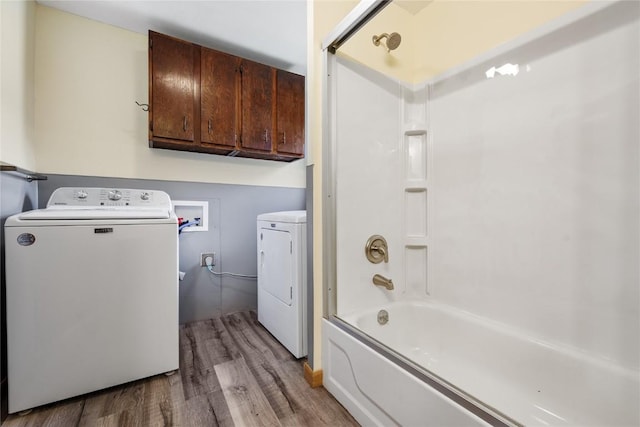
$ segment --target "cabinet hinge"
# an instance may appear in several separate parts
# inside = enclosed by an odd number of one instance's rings
[[[153,46],[153,39],[151,38],[149,38],[149,47],[152,48]]]
[[[290,299],[292,299],[292,287],[290,287]]]

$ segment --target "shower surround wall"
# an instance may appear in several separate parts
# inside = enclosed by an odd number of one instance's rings
[[[336,207],[337,227],[337,273],[339,281],[352,285],[337,287],[338,314],[347,314],[411,295],[425,295],[427,278],[427,176],[426,89],[416,90],[375,72],[337,54],[334,74],[336,81],[336,141],[346,141],[337,145]],[[364,247],[370,235],[380,234],[387,239],[389,263],[371,264],[365,256]],[[372,285],[372,278],[377,273],[393,280],[395,289],[391,291]]]
[[[639,6],[634,2],[619,2],[560,28],[529,34],[440,77],[416,86],[391,79],[337,53],[331,72],[336,181],[337,316],[345,318],[379,309],[393,301],[428,299],[512,328],[522,336],[559,350],[583,355],[590,363],[610,366],[637,383],[640,357],[639,271],[640,245],[639,131],[636,118],[640,117]],[[382,234],[389,244],[389,264],[369,264],[364,253],[364,244],[371,234]],[[519,74],[488,77],[485,71],[509,63],[519,65]],[[395,289],[391,291],[372,285],[372,275],[381,274],[394,280]],[[416,329],[434,326],[415,324]]]
[[[367,68],[338,57],[336,67],[336,91],[340,94],[336,99],[336,141],[348,141],[337,145],[336,207],[337,229],[337,246],[336,266],[338,279],[353,286],[338,286],[338,314],[382,304],[397,297],[404,282],[402,243],[398,237],[399,212],[403,202],[402,193],[398,192],[401,158],[398,143],[401,86],[383,76],[371,73]],[[369,236],[377,234],[387,238],[389,263],[371,264],[366,258],[364,248]],[[374,274],[380,274],[394,281],[396,290],[389,291],[371,284]],[[349,124],[342,127],[343,119]]]

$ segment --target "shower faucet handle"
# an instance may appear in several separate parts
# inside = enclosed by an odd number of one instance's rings
[[[389,258],[388,251],[388,246],[386,240],[383,236],[379,235],[372,235],[367,241],[365,247],[365,254],[368,260],[372,263],[377,264],[383,262],[388,263]]]
[[[374,243],[371,247],[371,251],[376,251],[382,255],[385,263],[388,263],[388,254],[385,246],[379,246],[375,244]]]

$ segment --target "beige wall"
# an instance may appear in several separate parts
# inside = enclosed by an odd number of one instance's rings
[[[326,36],[357,4],[357,0],[315,0],[308,3],[307,40],[307,81],[309,128],[308,132],[309,154],[309,164],[314,165],[313,187],[314,221],[313,237],[314,269],[313,285],[314,299],[314,338],[313,349],[314,371],[322,368],[321,320],[323,312],[322,237],[322,116],[323,89],[322,85],[323,61],[322,42]]]
[[[148,116],[135,103],[148,101],[148,65],[147,36],[100,23],[50,8],[38,5],[36,9],[35,55],[36,59],[35,86],[36,96],[35,111],[35,134],[38,172],[98,176],[294,187],[305,187],[305,161],[301,160],[290,163],[228,157],[148,148]]]
[[[413,73],[413,83],[420,83],[473,58],[553,19],[569,11],[585,4],[586,0],[555,1],[533,0],[488,1],[484,0],[434,0],[412,18],[412,26],[417,42],[415,46],[415,61]]]
[[[339,53],[395,79],[410,83],[421,83],[436,76],[555,18],[586,3],[586,0],[553,1],[527,0],[494,1],[478,0],[416,0],[408,3],[409,10],[392,3],[367,23],[339,49]],[[372,44],[372,36],[396,31],[402,35],[402,43],[395,51],[387,52],[382,46],[376,47]]]
[[[1,36],[0,49],[1,55],[0,78],[0,96],[1,100],[0,115],[0,161],[31,171],[36,171],[36,163],[34,133],[34,35],[36,6],[34,1],[26,0],[19,1],[0,1],[0,32]]]

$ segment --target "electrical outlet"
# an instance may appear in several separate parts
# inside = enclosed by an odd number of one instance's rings
[[[210,265],[214,266],[215,264],[215,253],[201,253],[200,263],[201,267],[205,267],[207,266],[206,262],[206,258],[209,257],[213,258],[212,259],[212,264]]]

